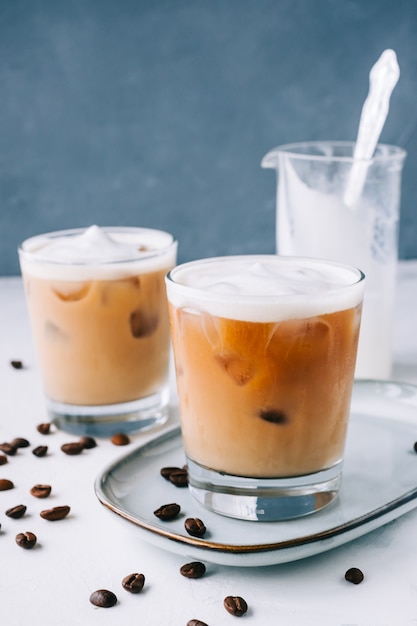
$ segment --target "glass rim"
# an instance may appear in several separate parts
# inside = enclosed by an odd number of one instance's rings
[[[267,152],[270,153],[276,153],[288,155],[292,158],[301,160],[332,161],[349,163],[356,162],[361,162],[371,164],[376,162],[393,161],[402,161],[406,158],[407,154],[406,150],[398,146],[392,144],[378,143],[375,150],[382,149],[386,150],[386,153],[376,153],[369,159],[354,159],[353,154],[354,146],[356,145],[356,141],[320,140],[312,140],[310,141],[297,142],[280,145]],[[317,154],[309,153],[307,150],[314,147],[351,148],[351,155]]]
[[[22,241],[18,246],[18,254],[27,261],[41,263],[56,266],[78,266],[112,266],[130,263],[137,263],[160,256],[165,254],[178,245],[178,242],[172,234],[166,231],[160,229],[143,227],[115,226],[100,226],[101,230],[108,233],[143,233],[147,234],[152,233],[166,235],[171,239],[166,245],[146,251],[138,257],[129,257],[118,259],[102,260],[98,260],[94,258],[81,260],[57,260],[43,256],[38,249],[29,249],[29,246],[45,241],[51,241],[55,239],[80,235],[86,231],[88,227],[83,227],[51,231],[29,237]]]

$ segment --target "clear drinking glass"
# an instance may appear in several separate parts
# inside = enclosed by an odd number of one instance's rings
[[[360,268],[367,278],[357,362],[356,376],[360,378],[390,378],[392,365],[392,337],[398,250],[398,230],[402,168],[406,154],[400,147],[379,144],[372,160],[355,161],[356,173],[363,175],[365,182],[353,204],[347,201],[347,188],[352,176],[354,143],[317,141],[285,145],[275,148],[263,158],[262,167],[276,169],[278,176],[276,200],[277,206],[277,252],[281,255],[296,255],[323,258],[350,264]]]
[[[92,227],[89,232],[78,229],[43,234],[26,240],[18,249],[36,350],[50,418],[61,428],[77,434],[105,435],[148,428],[166,420],[169,400],[169,380],[170,338],[165,283],[165,273],[175,265],[177,244],[171,235],[162,231],[138,228],[107,228],[96,230]],[[89,237],[93,239],[98,256],[91,254]]]
[[[364,274],[352,267],[319,260],[262,255],[206,259],[179,265],[170,272],[166,279],[183,440],[188,466],[190,491],[199,502],[213,511],[236,518],[265,521],[286,519],[311,513],[329,504],[338,494],[349,414],[364,285]]]

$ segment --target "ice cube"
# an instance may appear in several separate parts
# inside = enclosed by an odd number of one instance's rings
[[[214,349],[219,349],[221,340],[220,337],[217,319],[212,316],[208,314],[201,314],[201,323],[204,334],[211,347]]]
[[[78,301],[86,297],[90,289],[91,282],[66,281],[68,282],[60,282],[51,287],[55,295],[61,300],[67,302],[71,302]]]
[[[119,301],[128,297],[133,297],[137,300],[138,295],[137,293],[141,288],[140,278],[137,276],[133,276],[122,279],[99,281],[96,283],[100,290],[100,297],[101,303],[104,307],[111,306],[116,306]]]
[[[159,322],[159,318],[156,314],[152,314],[146,313],[140,309],[136,309],[131,313],[129,321],[132,335],[136,338],[140,338],[147,337],[153,334],[157,327]]]
[[[62,329],[53,322],[47,321],[45,325],[45,335],[48,340],[55,341],[68,341],[69,337]]]
[[[306,335],[311,339],[319,341],[328,340],[330,331],[330,327],[329,324],[321,319],[308,322]]]
[[[138,276],[134,276],[127,279],[126,280],[129,284],[129,285],[135,289],[140,289],[140,279]]]
[[[238,386],[243,386],[247,384],[255,374],[255,365],[250,361],[241,357],[241,356],[234,354],[216,354],[215,358],[218,363],[230,377]]]
[[[307,321],[300,320],[298,327],[294,325],[292,332],[281,336],[277,344],[279,346],[281,341],[283,349],[286,346],[286,359],[297,362],[305,361],[306,362],[316,361],[324,358],[328,358],[332,335],[330,325],[324,320],[320,318],[315,318]]]

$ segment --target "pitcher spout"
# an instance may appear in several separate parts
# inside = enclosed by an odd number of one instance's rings
[[[270,151],[269,151],[263,158],[261,162],[261,167],[263,168],[278,169],[279,154],[279,150],[278,149],[274,149]]]

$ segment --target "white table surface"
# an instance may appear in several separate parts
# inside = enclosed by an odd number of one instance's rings
[[[129,447],[118,448],[106,440],[98,440],[97,448],[71,458],[60,451],[61,444],[77,438],[61,431],[43,437],[36,431],[36,425],[47,420],[29,327],[21,280],[17,278],[0,278],[0,441],[9,441],[17,436],[29,439],[31,447],[20,451],[0,468],[0,478],[11,478],[16,488],[0,493],[0,621],[6,626],[33,624],[80,626],[106,625],[185,626],[190,618],[197,618],[212,626],[232,624],[235,619],[222,608],[225,595],[243,595],[250,608],[242,619],[245,624],[297,626],[400,626],[417,623],[417,509],[384,527],[339,548],[296,562],[259,568],[207,565],[207,575],[199,580],[189,580],[180,575],[179,569],[188,559],[145,543],[136,528],[106,510],[97,500],[93,487],[95,478],[103,468],[149,436],[136,435]],[[415,329],[417,302],[417,260],[400,263],[394,344],[395,362],[393,379],[417,384],[417,333]],[[89,602],[90,593],[101,588],[112,590],[118,597],[118,604],[110,609],[96,608]],[[133,572],[144,573],[146,580],[143,592],[137,595],[127,593],[121,586],[122,577]],[[58,522],[47,522],[39,516],[40,510],[64,504],[71,506],[70,517]],[[38,536],[38,545],[32,550],[23,550],[15,544],[16,533],[32,531]],[[343,574],[351,566],[361,567],[366,578],[360,586],[347,583]],[[37,483],[52,484],[52,495],[46,500],[35,499],[28,491]],[[18,504],[27,504],[27,514],[19,520],[8,519],[4,511]],[[30,452],[35,445],[48,445],[48,456],[38,459]],[[10,359],[22,359],[26,368],[17,371],[10,366]]]

